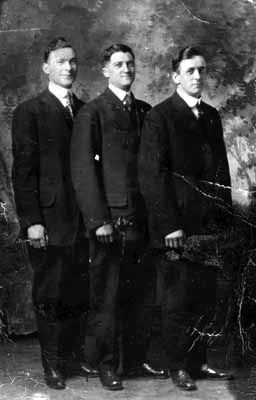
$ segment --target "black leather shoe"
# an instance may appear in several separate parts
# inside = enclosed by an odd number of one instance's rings
[[[81,362],[79,365],[79,373],[83,375],[79,375],[81,376],[96,377],[100,376],[99,375],[99,373],[98,369],[94,368],[89,364],[85,362]]]
[[[49,387],[56,390],[61,390],[66,388],[66,387],[63,376],[62,375],[58,370],[50,367],[48,367],[46,371],[45,369],[45,376],[44,374],[45,381],[48,387]]]
[[[179,370],[175,372],[174,372],[171,374],[172,378],[174,384],[182,390],[186,391],[190,391],[197,390],[197,387],[194,381],[191,377],[187,371],[183,370]]]
[[[143,377],[154,378],[162,379],[166,379],[169,377],[169,373],[167,369],[157,369],[153,368],[150,364],[146,363],[143,363],[143,364],[137,367],[131,369],[125,373],[125,376],[129,378]]]
[[[70,365],[68,362],[65,368],[65,375],[68,377],[74,376],[93,377],[98,377],[99,375],[99,371],[91,366],[89,363],[85,362],[72,362]]]
[[[205,365],[202,366],[199,372],[196,376],[199,379],[207,379],[226,380],[230,380],[234,379],[234,377],[231,373],[223,372],[219,371],[209,367],[206,363]]]
[[[99,372],[99,377],[102,384],[104,388],[114,391],[115,390],[123,390],[122,382],[120,378],[116,375],[113,369],[107,366],[102,366],[104,367],[100,367]]]

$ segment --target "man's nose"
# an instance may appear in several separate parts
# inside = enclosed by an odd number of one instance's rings
[[[201,74],[199,70],[197,69],[195,69],[194,72],[194,78],[196,79],[200,79],[201,78]]]
[[[72,67],[71,63],[67,61],[64,65],[65,69],[70,71],[72,68]]]
[[[122,67],[123,71],[125,72],[129,72],[130,69],[129,68],[128,64],[124,63]]]

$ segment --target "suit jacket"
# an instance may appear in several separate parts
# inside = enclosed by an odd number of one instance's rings
[[[78,227],[78,208],[73,187],[71,182],[69,156],[70,152],[70,144],[73,122],[68,112],[57,98],[47,89],[36,97],[22,103],[14,111],[12,127],[13,143],[13,183],[17,212],[22,230],[34,224],[42,224],[47,228],[50,245],[68,245],[73,243]],[[84,103],[74,96],[74,114]]]
[[[140,139],[140,133],[145,114],[150,108],[149,104],[134,98],[136,114],[136,130],[134,126],[130,113],[124,109],[123,104],[115,94],[107,88],[105,92],[89,103],[82,107],[75,120],[71,149],[71,169],[73,181],[79,203],[88,232],[112,220],[111,208],[126,208],[128,204],[129,189],[128,185],[136,187],[137,161],[137,156]]]
[[[164,247],[164,236],[176,230],[183,229],[187,235],[209,233],[210,226],[214,226],[222,209],[231,204],[230,176],[220,117],[216,109],[202,101],[203,116],[198,120],[183,99],[175,92],[172,96],[152,109],[146,118],[142,134],[139,162],[140,179],[141,189],[145,199],[149,215],[149,227],[153,245],[157,247]]]

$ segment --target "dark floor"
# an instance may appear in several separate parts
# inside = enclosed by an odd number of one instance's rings
[[[176,389],[170,379],[162,381],[158,380],[137,379],[124,381],[125,390],[121,392],[111,392],[102,388],[98,378],[91,378],[87,383],[85,378],[74,378],[67,381],[67,386],[66,390],[56,391],[49,389],[44,383],[39,356],[39,347],[36,337],[30,337],[15,340],[0,345],[0,358],[1,362],[0,379],[0,400],[110,400],[114,399],[127,400],[158,400],[177,399],[181,400],[190,398],[196,400],[256,400],[256,358],[254,363],[253,359],[241,362],[238,368],[238,364],[233,362],[233,370],[236,376],[234,381],[227,382],[199,381],[197,382],[199,390],[197,392],[183,393]],[[212,351],[210,357],[213,363],[218,364],[221,356],[217,351]]]

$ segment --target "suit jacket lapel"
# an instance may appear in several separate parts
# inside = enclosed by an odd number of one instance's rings
[[[142,128],[144,121],[147,110],[141,104],[133,95],[134,100],[136,116],[137,127],[138,129],[138,133],[140,136],[140,132]]]
[[[79,110],[84,104],[84,102],[78,98],[75,94],[73,94],[74,110],[74,116],[76,116],[76,115]]]
[[[143,123],[145,115],[145,110],[139,106],[139,101],[135,98],[133,94],[132,95],[133,102],[134,106],[134,110],[130,113],[125,110],[122,102],[108,87],[103,94],[104,100],[109,104],[112,109],[112,111],[116,113],[117,117],[115,123],[120,124],[123,126],[129,127],[131,123],[132,119],[131,113],[135,113],[136,114],[133,118],[136,118],[136,125],[138,133],[136,134],[140,135],[140,133],[139,133]]]
[[[214,119],[212,117],[209,113],[206,105],[203,101],[201,104],[201,105],[203,113],[202,115],[202,119],[206,129],[206,133],[210,133],[212,131],[214,123]]]
[[[104,97],[107,102],[113,106],[113,108],[115,108],[123,110],[123,104],[121,100],[108,88],[106,88],[105,92],[103,94]]]
[[[112,117],[114,117],[114,121],[115,125],[119,127],[120,129],[124,129],[128,127],[129,125],[130,119],[129,114],[124,108],[122,101],[108,88],[107,88],[103,94],[103,98],[105,103],[110,107],[109,113],[109,118],[111,118],[111,114],[112,112]]]
[[[51,93],[47,88],[43,93],[42,96],[42,101],[46,103],[51,109],[57,111],[55,112],[61,114],[63,119],[69,127],[70,128],[72,128],[73,124],[73,121],[69,113],[58,99],[58,98]]]
[[[174,106],[177,111],[184,119],[185,120],[193,118],[194,119],[196,118],[192,110],[191,109],[183,99],[179,96],[177,92],[175,92],[172,97],[172,101]]]
[[[198,138],[198,122],[194,114],[190,108],[182,98],[175,92],[170,99],[170,107],[167,106],[167,114],[170,108],[171,115],[170,118],[174,118],[177,124],[179,132],[178,134],[181,140],[182,135],[184,142],[188,144]]]

